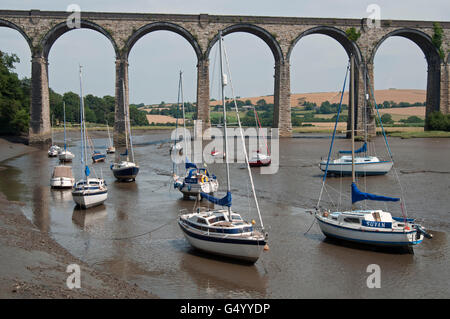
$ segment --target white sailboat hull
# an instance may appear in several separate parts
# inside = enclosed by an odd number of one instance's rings
[[[258,260],[265,245],[265,241],[261,241],[241,238],[241,239],[237,236],[218,236],[210,235],[206,236],[184,225],[180,220],[179,225],[183,232],[186,239],[194,248],[210,253],[227,257],[243,260],[249,262],[254,263]]]
[[[183,194],[185,196],[196,196],[200,194],[200,192],[205,192],[203,193],[211,194],[217,191],[218,189],[218,184],[217,180],[210,180],[210,181],[202,183],[201,182],[196,184],[185,183],[184,186],[182,185],[178,188]]]
[[[355,168],[355,173],[359,175],[383,175],[388,173],[391,169],[393,165],[393,161],[377,161],[379,162],[356,163]],[[349,163],[338,162],[338,160],[329,163],[328,168],[328,174],[347,175],[352,175],[352,166],[351,162]],[[322,161],[319,165],[320,169],[325,173],[327,161]]]
[[[51,178],[50,183],[51,187],[54,188],[69,188],[73,187],[74,183],[74,178],[61,177],[57,177],[55,178]]]
[[[378,246],[404,247],[408,247],[416,245],[422,242],[424,235],[416,236],[417,232],[416,230],[402,231],[384,230],[376,229],[370,229],[366,227],[347,227],[341,224],[329,222],[327,218],[317,215],[316,216],[320,228],[325,236],[343,240]]]
[[[69,151],[63,151],[58,154],[59,161],[72,161],[73,158],[74,160],[75,155]]]
[[[80,193],[72,192],[73,199],[75,203],[79,206],[83,208],[88,208],[100,205],[107,199],[107,192],[91,193],[83,193],[85,194]]]

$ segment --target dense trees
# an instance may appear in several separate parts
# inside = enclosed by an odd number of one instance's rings
[[[430,115],[426,120],[425,127],[430,130],[450,131],[450,114],[445,115],[438,111],[434,111]]]
[[[19,62],[19,58],[15,54],[9,55],[0,51],[0,133],[5,134],[17,133],[18,134],[28,132],[29,122],[30,88],[30,80],[26,79],[20,80],[17,74],[13,72],[15,63]]]
[[[14,64],[19,62],[19,58],[14,54],[9,55],[0,51],[0,134],[16,134],[27,133],[29,128],[30,112],[31,80],[27,78],[19,79],[18,75],[14,72]],[[66,122],[79,123],[80,98],[78,94],[71,92],[67,92],[61,95],[49,88],[50,116],[53,121],[52,126],[63,122],[63,105],[65,102],[66,110]],[[111,96],[98,97],[93,95],[87,95],[85,98],[85,114],[87,122],[103,124],[114,122],[114,117],[115,99]],[[149,125],[144,112],[139,110],[136,106],[130,104],[130,117],[132,125]]]

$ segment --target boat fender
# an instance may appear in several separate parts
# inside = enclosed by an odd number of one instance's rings
[[[203,183],[210,181],[209,180],[207,176],[202,176],[201,181]]]
[[[110,167],[111,171],[113,168],[114,164],[111,164]]]

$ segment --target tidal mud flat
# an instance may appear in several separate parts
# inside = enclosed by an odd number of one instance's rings
[[[40,231],[31,221],[24,216],[22,209],[25,204],[19,201],[9,201],[1,191],[0,193],[0,298],[108,298],[154,298],[155,296],[110,274],[96,270],[72,255],[45,232]],[[18,143],[11,142],[0,138],[0,170],[6,169],[3,162],[8,159],[28,153],[37,151],[37,149]],[[66,283],[71,272],[66,272],[67,266],[73,264],[80,265],[81,283],[81,288],[69,289]]]
[[[368,249],[327,240],[313,221],[314,217],[310,212],[316,206],[323,175],[317,165],[320,158],[327,155],[330,141],[329,135],[307,134],[279,140],[279,169],[276,174],[261,174],[259,169],[252,170],[264,222],[269,232],[269,250],[252,266],[235,263],[199,252],[190,246],[177,225],[177,217],[181,211],[192,210],[196,200],[183,200],[180,192],[173,189],[170,149],[170,131],[137,132],[133,137],[135,155],[141,169],[135,183],[121,183],[116,181],[109,168],[114,157],[109,154],[106,162],[91,165],[96,174],[105,178],[108,186],[108,198],[104,205],[85,211],[76,209],[70,191],[50,190],[49,181],[53,167],[59,162],[56,158],[48,158],[46,150],[38,150],[0,162],[0,189],[9,201],[1,204],[0,231],[15,231],[0,238],[0,244],[10,249],[0,263],[0,276],[4,293],[17,298],[35,298],[47,287],[52,287],[54,296],[81,298],[130,298],[154,295],[163,298],[431,298],[448,298],[450,284],[447,274],[450,252],[450,212],[448,203],[450,139],[389,139],[407,205],[408,216],[419,220],[435,237],[416,247],[413,254],[400,254],[383,250]],[[248,179],[240,164],[231,164],[233,209],[249,220],[255,218]],[[349,206],[350,180],[330,177],[326,180],[330,187],[321,204],[332,207],[332,201],[344,208]],[[395,173],[360,180],[363,190],[397,197],[400,193]],[[66,266],[76,262],[82,267],[81,290],[73,291],[66,288]],[[80,149],[79,132],[69,132],[69,146],[76,156],[72,164],[74,176],[78,180],[83,172],[79,159]],[[381,272],[381,289],[369,289],[366,283],[369,275],[366,268],[372,264],[380,265]],[[218,196],[223,196],[225,187],[225,169],[223,164],[213,163],[207,167],[220,181]],[[97,149],[104,150],[107,144],[107,132],[92,132],[93,142]],[[387,209],[401,217],[399,204],[367,203],[372,208]],[[383,138],[378,137],[373,141],[377,156],[385,158],[386,154]],[[21,234],[15,221],[2,221],[14,216],[8,207],[16,207],[23,225]],[[335,141],[336,150],[349,149],[348,139],[340,138]],[[20,283],[31,286],[29,294],[20,295],[26,289]],[[55,140],[61,146],[62,134],[56,133]],[[29,245],[29,252],[19,245]],[[13,272],[12,262],[19,264]],[[9,237],[9,245],[2,243]],[[7,253],[2,247],[1,257]],[[50,240],[55,246],[46,243]]]

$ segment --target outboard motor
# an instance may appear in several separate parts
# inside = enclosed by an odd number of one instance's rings
[[[429,239],[433,238],[433,235],[428,233],[428,231],[427,233],[423,227],[419,225],[415,225],[417,230],[417,235],[420,236],[420,234],[423,234],[425,238]]]

